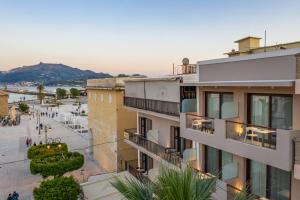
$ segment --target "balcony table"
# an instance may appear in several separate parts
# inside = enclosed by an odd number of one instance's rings
[[[265,138],[267,135],[269,142],[270,140],[270,138],[272,133],[276,133],[276,131],[265,129],[261,129],[257,128],[257,130],[253,131],[256,133],[262,135],[262,145],[264,148],[265,144],[265,139],[267,138]],[[270,146],[270,143],[269,144]]]
[[[195,119],[197,120],[193,120],[192,124],[192,128],[195,129],[200,129],[202,126],[202,124],[209,123],[213,122],[212,121],[211,119]]]

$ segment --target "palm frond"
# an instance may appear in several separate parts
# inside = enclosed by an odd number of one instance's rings
[[[111,182],[112,186],[118,190],[121,194],[123,194],[126,199],[133,200],[153,200],[154,198],[153,186],[148,182],[143,182],[134,178],[127,178],[126,176],[125,180],[123,180],[119,178],[117,178]]]

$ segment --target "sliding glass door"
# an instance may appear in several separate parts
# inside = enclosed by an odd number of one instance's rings
[[[206,146],[205,151],[205,169],[206,173],[208,173],[212,174],[216,176],[219,176],[220,170],[220,155],[219,150],[209,146]]]
[[[210,118],[219,118],[221,119],[230,118],[234,117],[235,113],[233,95],[233,93],[221,93],[211,92],[207,92],[206,95],[206,116]]]
[[[272,110],[271,127],[276,128],[288,129],[292,129],[292,97],[290,96],[273,96],[272,99]]]
[[[267,95],[255,94],[250,94],[249,99],[250,108],[249,113],[250,114],[249,119],[249,123],[251,124],[268,127],[284,129],[292,129],[292,106],[293,104],[291,95],[273,95],[265,94]]]
[[[271,200],[290,200],[290,184],[291,179],[290,172],[285,171],[271,166],[268,166],[262,163],[252,160],[248,160],[248,179],[250,186],[251,193],[261,196],[266,197]]]
[[[269,96],[256,95],[252,95],[251,98],[251,124],[255,124],[256,125],[269,127]]]

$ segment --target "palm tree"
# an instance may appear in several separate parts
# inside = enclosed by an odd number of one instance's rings
[[[37,87],[38,94],[38,98],[40,101],[40,103],[41,105],[44,97],[44,93],[42,92],[44,92],[44,88],[43,84],[39,84]]]
[[[212,195],[216,186],[216,178],[211,177],[207,177],[206,175],[195,173],[192,167],[188,167],[184,170],[176,170],[168,168],[162,168],[162,171],[155,182],[148,181],[143,179],[140,180],[132,178],[125,178],[125,180],[118,178],[111,182],[114,188],[116,188],[126,199],[131,200],[211,200],[213,199]],[[243,191],[235,196],[234,200],[255,200],[254,196],[250,195]]]

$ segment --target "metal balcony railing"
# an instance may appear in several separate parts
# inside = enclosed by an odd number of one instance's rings
[[[226,121],[226,137],[232,139],[236,140],[241,142],[250,144],[267,148],[276,149],[276,137],[277,139],[276,129],[267,127],[259,126],[248,124],[230,121]]]
[[[124,138],[134,143],[152,153],[160,157],[166,161],[176,166],[181,167],[181,165],[182,159],[176,154],[172,153],[168,153],[168,149],[164,147],[141,136],[136,134],[132,131],[134,129],[128,129],[124,131]]]
[[[124,96],[124,105],[130,107],[151,111],[155,112],[169,115],[174,116],[179,116],[180,112],[180,104],[176,102],[160,101],[161,100],[146,99],[142,98],[128,97]]]

